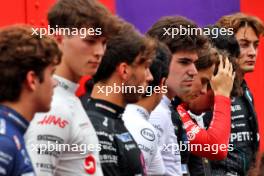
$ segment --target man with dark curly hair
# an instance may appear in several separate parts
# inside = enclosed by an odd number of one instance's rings
[[[49,111],[53,93],[53,89],[56,85],[56,82],[52,76],[55,70],[55,66],[60,63],[61,53],[55,41],[48,37],[39,38],[38,34],[36,35],[31,35],[32,33],[31,28],[27,26],[11,26],[0,30],[0,115],[0,175],[10,176],[17,175],[33,175],[34,173],[30,158],[27,152],[23,136],[31,120],[36,112],[45,112]]]

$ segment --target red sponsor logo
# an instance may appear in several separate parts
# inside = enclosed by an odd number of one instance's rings
[[[86,172],[86,173],[90,174],[94,174],[96,170],[96,164],[95,159],[92,155],[88,155],[85,159],[84,164],[84,168]]]
[[[57,117],[53,115],[46,115],[42,120],[38,122],[38,124],[45,125],[55,125],[61,127],[59,128],[64,128],[65,126],[69,124],[70,123],[66,120],[64,120],[60,117]]]

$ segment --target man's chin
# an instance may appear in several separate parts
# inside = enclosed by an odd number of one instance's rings
[[[84,72],[86,73],[82,76],[88,76],[86,75],[93,76],[94,76],[97,70],[98,69],[91,69],[91,70]]]
[[[181,93],[180,97],[185,97],[185,96],[190,94],[192,90],[192,87],[183,87],[181,91]]]
[[[255,68],[256,67],[247,67],[243,69],[244,74],[245,73],[249,73],[254,72]]]

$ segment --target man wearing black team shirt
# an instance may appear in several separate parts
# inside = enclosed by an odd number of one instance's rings
[[[229,153],[227,159],[218,163],[212,165],[213,171],[216,170],[221,169],[232,174],[243,175],[247,175],[248,171],[254,162],[255,158],[259,145],[259,138],[258,129],[257,118],[253,102],[253,97],[244,79],[241,85],[243,92],[242,96],[233,98],[232,103],[231,112],[232,114],[230,143],[234,144],[234,150]],[[240,55],[237,60],[237,63],[242,72],[243,79],[246,74],[254,71],[256,60],[256,56],[258,51],[259,37],[264,35],[264,26],[262,21],[256,17],[247,15],[240,13],[235,14],[222,17],[217,23],[222,27],[233,28],[235,36],[239,44],[240,48]]]
[[[236,96],[232,98],[231,105],[231,127],[230,144],[233,145],[233,150],[229,151],[226,159],[219,161],[211,161],[211,165],[212,171],[211,175],[216,176],[236,175],[241,176],[247,175],[250,168],[254,162],[259,145],[258,127],[256,114],[253,102],[253,97],[244,79],[245,74],[254,71],[256,56],[258,49],[259,37],[264,34],[264,27],[262,22],[258,18],[239,13],[235,14],[222,17],[217,23],[220,27],[233,28],[235,36],[239,44],[240,50],[240,54],[236,61],[241,72],[243,80],[240,85],[242,92],[242,96]],[[206,127],[208,127],[210,123],[210,119],[211,115],[206,114],[203,118]],[[197,105],[199,100],[195,100]],[[220,42],[220,44],[224,44],[224,42]],[[200,103],[199,106],[203,106]]]
[[[142,154],[132,136],[128,131],[121,118],[123,112],[127,103],[136,103],[144,93],[144,89],[153,78],[150,72],[149,67],[151,63],[152,53],[154,53],[156,44],[153,41],[142,36],[129,24],[124,24],[123,28],[118,35],[110,40],[107,45],[106,51],[98,70],[94,78],[95,84],[91,93],[91,98],[82,99],[86,111],[95,129],[101,145],[100,158],[104,175],[108,176],[129,175],[145,175],[144,159]]]

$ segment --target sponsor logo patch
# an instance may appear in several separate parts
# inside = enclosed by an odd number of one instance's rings
[[[92,155],[88,155],[85,159],[84,164],[84,168],[86,172],[86,173],[90,174],[94,174],[96,170],[96,164],[95,159]]]
[[[121,141],[125,142],[129,142],[133,140],[132,139],[131,135],[127,132],[125,133],[115,135],[117,136],[117,139],[118,137]]]
[[[145,128],[143,129],[142,129],[140,133],[141,133],[142,136],[146,139],[150,141],[154,141],[155,140],[155,136],[154,132],[150,129],[149,128]]]
[[[63,120],[61,117],[57,117],[53,115],[46,115],[43,119],[38,122],[38,124],[45,125],[53,125],[57,126],[61,128],[63,128],[69,124],[69,123],[67,120]]]

